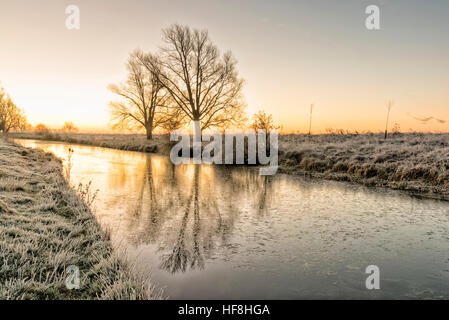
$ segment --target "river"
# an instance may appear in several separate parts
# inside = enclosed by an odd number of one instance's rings
[[[118,248],[125,248],[127,257],[139,272],[150,274],[153,283],[173,299],[386,299],[449,298],[449,202],[419,199],[397,191],[370,188],[347,183],[308,179],[303,177],[279,174],[271,177],[258,176],[258,169],[243,167],[230,167],[206,165],[172,165],[169,157],[95,147],[31,140],[14,140],[24,146],[48,151],[63,159],[67,159],[70,148],[74,149],[70,179],[72,184],[92,182],[91,190],[99,190],[92,208],[102,227],[110,231],[113,244]],[[370,265],[377,265],[380,271],[380,290],[368,290],[364,284],[368,276],[365,268]]]

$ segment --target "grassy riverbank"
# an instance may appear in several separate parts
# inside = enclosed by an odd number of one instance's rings
[[[62,174],[62,163],[52,155],[39,150],[29,149],[7,142],[0,138],[0,299],[151,299],[152,294],[145,281],[132,273],[128,265],[114,253],[107,234],[101,230],[99,225],[88,207],[68,184]],[[80,290],[68,290],[65,284],[66,268],[71,265],[79,266],[80,272]]]
[[[296,174],[304,174],[319,178],[356,182],[365,185],[387,187],[394,189],[405,190],[425,197],[449,200],[449,134],[433,134],[412,133],[408,134],[393,134],[387,140],[383,140],[383,134],[345,135],[286,135],[280,138],[280,164],[282,172]]]
[[[356,182],[364,185],[386,187],[394,189],[405,190],[425,197],[449,200],[449,134],[413,133],[402,134],[394,133],[385,141],[382,134],[357,134],[295,135],[279,135],[280,165],[280,172],[305,175],[325,179]],[[168,155],[170,148],[168,141],[168,136],[155,135],[153,141],[147,141],[144,135],[104,134],[73,134],[55,133],[53,138],[47,134],[29,133],[12,133],[9,137],[60,141],[106,147],[124,150],[155,152]]]
[[[101,134],[79,133],[47,132],[14,132],[8,134],[8,137],[19,139],[29,139],[51,141],[63,142],[75,144],[88,145],[115,149],[129,151],[134,151],[152,153],[156,153],[169,154],[169,135],[154,135],[153,140],[147,140],[145,135],[141,134]]]

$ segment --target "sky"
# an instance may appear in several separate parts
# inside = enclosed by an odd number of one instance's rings
[[[398,124],[402,131],[448,131],[449,119],[449,40],[449,0],[317,0],[313,1],[208,0],[172,0],[168,1],[134,0],[123,1],[111,0],[0,0],[0,81],[17,105],[24,109],[31,124],[44,123],[54,128],[61,127],[65,121],[71,121],[83,130],[108,130],[109,116],[107,102],[115,98],[107,89],[108,84],[126,80],[125,63],[130,52],[137,48],[147,51],[156,51],[161,44],[161,30],[175,23],[208,30],[212,40],[222,52],[231,50],[238,61],[239,74],[246,82],[244,93],[249,116],[261,109],[272,114],[276,122],[283,125],[285,132],[305,132],[308,128],[310,103],[314,103],[313,132],[324,132],[327,128],[363,131],[380,131],[384,129],[388,101],[394,100],[389,125]],[[71,4],[79,6],[81,15],[81,30],[67,30],[65,8]],[[368,5],[377,5],[380,9],[380,30],[368,30],[364,24],[368,15],[364,12]],[[434,117],[426,123],[416,119]],[[443,123],[434,119],[447,120]]]

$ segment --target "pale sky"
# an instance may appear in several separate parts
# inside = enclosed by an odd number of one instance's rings
[[[261,109],[273,114],[276,121],[284,126],[286,131],[307,131],[309,104],[315,103],[313,132],[323,132],[327,128],[357,130],[382,130],[385,122],[387,100],[395,100],[391,115],[391,126],[397,122],[403,130],[448,131],[449,117],[449,1],[445,0],[317,0],[313,1],[201,0],[173,0],[167,1],[133,0],[124,1],[108,0],[0,0],[0,81],[19,107],[23,108],[32,124],[43,123],[58,128],[66,121],[72,121],[82,129],[105,129],[109,120],[107,102],[115,97],[105,89],[108,84],[123,81],[126,77],[124,64],[130,52],[137,48],[155,51],[161,43],[161,29],[177,23],[208,30],[211,38],[221,51],[231,50],[238,61],[238,70],[247,83],[244,92],[250,115]],[[81,27],[79,31],[65,29],[65,8],[71,4],[78,5],[81,11]],[[365,26],[365,8],[372,3],[380,7],[380,31],[368,31]],[[448,121],[443,124],[434,120],[424,124],[412,117],[432,117]]]

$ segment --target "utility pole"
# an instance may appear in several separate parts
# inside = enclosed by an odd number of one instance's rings
[[[387,111],[387,115],[385,131],[384,139],[386,140],[388,135],[388,125],[390,113],[392,106],[393,102],[391,101],[388,102]]]
[[[308,135],[311,135],[312,121],[312,116],[314,105],[315,104],[311,104],[310,109],[310,113],[309,126],[309,130]]]

